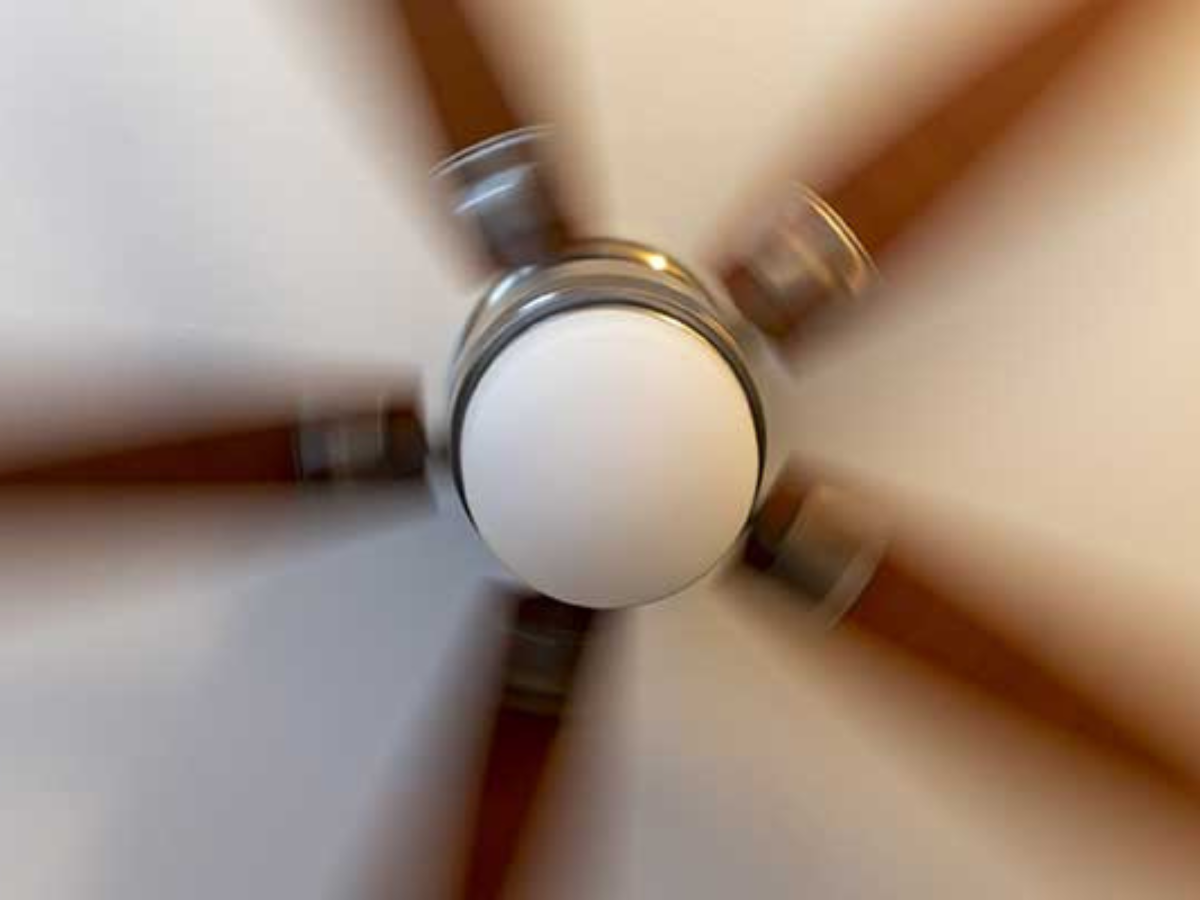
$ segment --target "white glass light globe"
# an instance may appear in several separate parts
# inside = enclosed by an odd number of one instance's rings
[[[736,540],[752,509],[759,476],[759,446],[752,409],[739,379],[721,354],[702,337],[666,316],[625,307],[599,307],[561,314],[533,326],[504,348],[483,374],[468,402],[460,434],[459,457],[464,498],[478,531],[500,560],[526,584],[555,598],[597,608],[618,607],[656,599],[678,591],[710,569]]]

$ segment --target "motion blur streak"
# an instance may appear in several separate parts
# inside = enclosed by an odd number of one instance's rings
[[[607,900],[828,897],[1178,897],[1199,884],[1200,670],[1199,330],[1200,110],[1197,3],[1142,3],[1082,71],[1062,78],[971,184],[962,184],[890,256],[889,303],[847,313],[793,365],[762,363],[778,423],[771,444],[863,489],[896,519],[894,557],[1087,694],[1175,773],[1160,779],[859,634],[816,634],[772,583],[713,578],[666,602],[631,611],[593,651],[506,889],[513,896]],[[501,577],[432,465],[431,483],[138,488],[0,491],[0,887],[4,900],[209,900],[214,897],[439,897],[470,842],[464,824],[506,634],[481,584]],[[476,289],[424,183],[441,145],[412,64],[380,33],[331,49],[367,2],[0,0],[0,470],[283,420],[410,388],[434,435],[453,342]],[[746,182],[786,151],[786,174],[832,183],[980,58],[1076,0],[753,0],[474,0],[469,6],[506,81],[536,95],[520,112],[560,127],[572,212],[596,211],[588,230],[646,241],[700,261],[723,211],[740,206]],[[399,87],[360,77],[381,61],[395,64]]]

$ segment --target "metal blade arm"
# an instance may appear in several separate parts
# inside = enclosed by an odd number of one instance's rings
[[[777,214],[745,243],[745,247],[717,267],[732,299],[746,318],[771,338],[786,344],[794,340],[810,312],[853,299],[873,286],[876,263],[885,264],[888,252],[950,190],[975,170],[980,160],[1020,123],[1038,99],[1110,26],[1116,14],[1138,5],[1126,0],[1080,0],[1021,43],[969,73],[937,103],[917,115],[911,123],[867,153],[841,177],[812,191],[791,186],[786,189]]]
[[[481,780],[473,813],[467,859],[458,896],[468,900],[492,900],[501,896],[523,839],[527,836],[539,789],[569,706],[571,691],[597,615],[593,611],[561,603],[536,594],[514,602],[503,674],[503,687],[492,722]]]
[[[1165,756],[1151,739],[1113,717],[1106,707],[1020,643],[971,612],[972,605],[938,591],[891,558],[885,532],[877,515],[849,492],[810,482],[793,471],[787,471],[771,489],[753,522],[743,555],[747,565],[783,581],[820,624],[869,635],[942,677],[982,692],[1019,714],[1072,735],[1093,748],[1174,786],[1191,781],[1179,765]]]
[[[224,485],[283,484],[310,481],[399,479],[419,476],[423,471],[426,446],[420,419],[414,407],[405,404],[350,412],[316,420],[297,419],[240,427],[231,426],[208,433],[134,441],[122,447],[56,456],[15,466],[0,474],[0,487]]]
[[[553,257],[575,238],[576,231],[564,206],[552,171],[549,129],[536,125],[519,112],[496,67],[490,62],[483,40],[461,0],[392,0],[396,26],[408,34],[408,46],[426,91],[429,102],[450,152],[435,174],[448,191],[451,211],[472,233],[490,264],[503,270]]]

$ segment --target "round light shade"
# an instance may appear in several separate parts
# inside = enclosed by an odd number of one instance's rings
[[[626,307],[600,307],[558,315],[531,327],[502,351],[484,373],[469,400],[459,439],[460,467],[464,497],[477,530],[500,560],[526,584],[557,599],[599,608],[618,607],[656,599],[678,591],[710,569],[736,540],[752,509],[759,475],[759,449],[753,413],[741,383],[722,355],[701,336],[665,316]]]

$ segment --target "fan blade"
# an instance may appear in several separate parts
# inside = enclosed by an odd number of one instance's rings
[[[1128,0],[1082,0],[1015,47],[969,75],[932,108],[850,168],[844,176],[811,192],[794,192],[780,216],[751,245],[747,253],[721,267],[723,279],[741,313],[770,336],[785,341],[792,338],[807,313],[825,302],[862,292],[874,275],[873,262],[886,262],[886,254],[908,230],[921,221],[938,200],[974,169],[979,161],[1010,132],[1056,78],[1104,33],[1118,12],[1138,6]]]
[[[871,635],[955,679],[1039,719],[1147,769],[1161,769],[1163,765],[1135,733],[1110,719],[1104,711],[1036,658],[970,615],[963,605],[943,597],[914,574],[903,569],[895,561],[884,559],[870,582],[843,619],[841,624]]]
[[[550,171],[547,130],[525,119],[503,84],[462,2],[455,0],[395,0],[387,5],[394,15],[394,26],[406,32],[433,111],[451,154],[437,172],[452,190],[452,211],[480,237],[485,256],[500,269],[523,265],[558,253],[577,234]]]
[[[1079,688],[1037,655],[970,612],[970,605],[940,593],[891,557],[877,519],[848,493],[809,481],[792,469],[785,472],[769,492],[752,525],[744,550],[744,562],[751,568],[774,575],[796,591],[814,613],[842,629],[851,629],[882,641],[944,677],[984,693],[1006,707],[1066,733],[1160,781],[1193,791],[1189,776],[1138,730],[1114,719],[1103,702]]]
[[[343,480],[393,480],[421,476],[427,449],[420,417],[410,401],[345,412],[315,420],[296,418],[147,441],[118,448],[32,462],[0,472],[0,487],[224,485],[278,484]]]
[[[392,0],[387,4],[396,14],[395,24],[407,33],[429,100],[449,149],[458,152],[490,138],[522,127],[522,123],[485,51],[461,0]]]
[[[466,863],[457,896],[471,900],[500,897],[535,808],[537,793],[569,706],[572,686],[597,616],[592,610],[571,606],[540,595],[506,598],[510,606],[508,643],[502,674],[502,687],[496,702],[480,784],[477,790]]]
[[[987,68],[975,74],[913,125],[859,164],[851,173],[821,193],[852,229],[870,253],[878,257],[971,167],[986,151],[1000,141],[1068,65],[1087,49],[1117,12],[1130,6],[1127,0],[1085,0],[1054,21]]]

